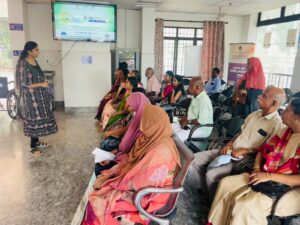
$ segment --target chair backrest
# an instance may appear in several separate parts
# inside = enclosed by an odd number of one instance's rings
[[[293,91],[292,93],[291,89],[287,88],[282,89],[284,90],[286,96],[286,100],[285,103],[289,103],[291,99],[293,96]]]
[[[223,111],[221,107],[216,107],[214,108],[213,117],[213,121],[215,122],[220,119],[223,114]]]
[[[182,80],[184,86],[188,86],[190,82],[190,80],[185,78]]]
[[[194,155],[187,147],[184,143],[180,141],[176,134],[173,134],[173,139],[180,154],[181,166],[175,177],[173,182],[173,186],[174,188],[178,188],[182,187],[183,184],[187,175],[189,168],[191,164],[194,159]],[[155,213],[156,216],[165,217],[171,213],[175,207],[179,194],[180,193],[175,193],[170,195],[169,199],[166,205],[160,209]]]
[[[183,100],[178,103],[178,106],[187,110],[188,110],[189,107],[191,103],[192,99],[191,98],[187,98]]]
[[[244,121],[244,119],[238,116],[230,119],[226,121],[222,124],[222,127],[225,128],[226,132],[226,136],[229,137],[233,137],[241,131],[241,126],[243,125]]]
[[[223,91],[222,90],[222,95],[223,95],[228,98],[229,97],[231,97],[233,93],[234,86],[230,86],[227,88]]]
[[[296,98],[300,97],[300,92],[298,92],[294,94],[293,97],[298,97]]]
[[[217,103],[219,99],[220,95],[220,93],[215,93],[209,96],[209,97],[212,102]]]

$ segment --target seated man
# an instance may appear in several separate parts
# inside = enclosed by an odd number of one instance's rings
[[[240,134],[235,138],[229,142],[220,151],[219,149],[206,151],[195,154],[195,158],[189,171],[189,175],[192,180],[202,191],[207,192],[211,201],[212,201],[219,181],[224,177],[230,175],[234,162],[211,169],[207,172],[207,165],[211,163],[217,156],[231,153],[234,158],[236,158],[256,152],[258,147],[267,141],[269,138],[274,136],[282,127],[282,122],[279,114],[277,110],[284,101],[285,97],[284,91],[282,89],[274,87],[268,87],[258,99],[260,110],[252,113],[246,119]]]
[[[188,138],[190,131],[190,127],[197,125],[213,124],[213,110],[211,102],[209,98],[204,90],[204,84],[201,76],[193,78],[190,82],[189,87],[189,94],[194,96],[189,107],[188,113],[180,119],[179,123],[173,124],[172,125],[174,133],[176,133],[180,140],[183,142]],[[212,127],[204,127],[198,129],[194,132],[193,137],[205,137],[209,136],[212,130]]]
[[[154,73],[154,69],[150,67],[149,66],[146,70],[145,75],[147,78],[147,84],[146,91],[147,93],[154,92],[155,92],[155,95],[159,94],[161,86],[159,82]]]
[[[219,93],[221,88],[221,79],[219,78],[220,70],[221,69],[214,67],[216,68],[213,68],[211,77],[206,84],[205,89],[206,92],[209,96],[215,93]]]

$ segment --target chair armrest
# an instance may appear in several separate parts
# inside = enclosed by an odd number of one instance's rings
[[[208,124],[204,125],[197,125],[193,126],[189,134],[189,136],[187,140],[189,141],[193,140],[194,141],[205,141],[208,139],[206,138],[192,138],[193,133],[198,129],[202,127],[214,127],[214,124]]]
[[[220,144],[221,143],[225,143],[225,144],[233,139],[230,137],[222,137],[224,138],[220,138],[212,140],[213,141],[209,144],[208,149],[208,150],[217,149]]]
[[[141,214],[161,225],[169,225],[169,220],[156,217],[148,212],[142,208],[141,203],[142,200],[144,196],[149,194],[156,193],[179,193],[183,191],[183,187],[175,188],[170,187],[162,188],[156,188],[148,187],[150,188],[146,188],[142,189],[136,194],[134,202],[136,207]]]

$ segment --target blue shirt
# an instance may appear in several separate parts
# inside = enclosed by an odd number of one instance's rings
[[[205,87],[205,91],[206,91],[208,95],[211,95],[215,93],[219,93],[221,88],[221,79],[218,77],[217,77],[213,79],[212,78],[208,81]]]

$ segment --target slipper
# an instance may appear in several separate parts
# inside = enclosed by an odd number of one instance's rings
[[[37,156],[43,155],[45,153],[41,152],[38,148],[31,148],[30,152],[34,155]]]
[[[51,146],[47,143],[41,142],[37,142],[36,147],[39,148],[45,148]]]

